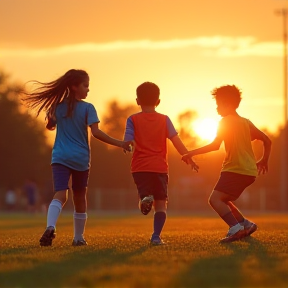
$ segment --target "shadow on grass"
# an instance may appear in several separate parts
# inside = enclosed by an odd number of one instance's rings
[[[46,262],[30,269],[15,270],[10,272],[0,272],[0,287],[15,287],[19,288],[48,287],[94,287],[98,283],[93,283],[93,278],[90,280],[85,278],[85,272],[89,271],[92,273],[97,271],[105,267],[109,270],[109,267],[125,263],[133,256],[143,253],[149,246],[144,246],[132,251],[125,253],[113,248],[105,249],[98,249],[94,247],[85,246],[87,247],[73,247],[68,253],[64,255],[60,261],[55,260],[55,261]],[[112,276],[106,273],[100,276],[100,281],[109,283],[112,277]],[[71,283],[71,279],[75,279],[75,283]],[[84,273],[81,277],[78,277],[80,273]]]
[[[275,267],[279,264],[280,259],[271,255],[260,241],[252,237],[248,237],[239,242],[223,244],[223,247],[219,247],[219,255],[217,255],[203,259],[196,260],[183,272],[177,275],[172,284],[171,287],[183,287],[220,288],[255,287],[275,287],[277,279],[275,283],[275,278],[288,279],[284,272],[276,271]],[[232,251],[232,254],[224,255],[222,248],[227,249]],[[261,277],[261,273],[265,274],[265,277]],[[246,271],[244,276],[243,269]],[[280,280],[280,284],[279,285],[284,282]],[[276,286],[279,287],[285,287],[283,286]]]

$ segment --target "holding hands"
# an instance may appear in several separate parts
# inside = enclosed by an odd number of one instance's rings
[[[185,154],[184,154],[181,159],[183,161],[187,164],[190,164],[190,161],[194,161],[192,160],[192,156],[189,155],[189,153]]]
[[[189,153],[185,154],[184,154],[181,159],[188,165],[190,165],[192,170],[195,170],[197,173],[199,169],[199,166],[192,160],[192,156],[189,155]]]
[[[122,148],[123,148],[123,152],[125,153],[128,152],[132,152],[133,148],[133,141],[122,141],[121,149]]]

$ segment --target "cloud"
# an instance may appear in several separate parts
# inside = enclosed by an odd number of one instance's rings
[[[46,56],[56,56],[74,53],[84,53],[89,52],[93,53],[118,51],[125,50],[159,50],[193,48],[201,49],[202,54],[207,56],[222,57],[241,57],[245,56],[274,57],[278,57],[282,56],[283,50],[283,44],[280,42],[259,42],[256,38],[248,36],[246,37],[232,37],[215,36],[211,37],[200,37],[189,39],[175,39],[160,41],[145,40],[125,41],[118,41],[106,43],[86,43],[43,49],[0,49],[0,57],[32,57],[34,58]]]

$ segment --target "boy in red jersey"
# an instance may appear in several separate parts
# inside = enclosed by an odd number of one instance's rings
[[[268,161],[271,149],[271,140],[261,131],[255,127],[251,121],[240,116],[236,112],[241,100],[241,91],[235,86],[226,85],[219,88],[215,88],[212,92],[212,94],[216,100],[218,114],[222,116],[216,137],[212,143],[197,149],[190,151],[181,159],[188,164],[193,156],[214,151],[219,149],[222,142],[225,144],[226,157],[223,163],[220,177],[209,199],[209,203],[212,207],[229,226],[229,230],[227,236],[220,241],[220,243],[231,242],[250,235],[257,230],[257,225],[245,218],[233,202],[241,195],[245,188],[252,184],[255,180],[257,175],[268,173]],[[262,141],[264,147],[263,156],[257,163],[252,149],[251,141],[256,140]]]
[[[139,208],[144,215],[148,215],[153,205],[154,209],[154,230],[150,240],[151,245],[161,245],[165,244],[161,239],[160,235],[166,220],[166,215],[168,196],[167,192],[168,180],[167,145],[167,138],[170,139],[177,151],[182,155],[188,152],[186,148],[179,137],[177,132],[168,116],[156,112],[155,108],[159,105],[160,101],[159,97],[160,93],[160,89],[156,84],[149,82],[143,82],[136,90],[137,97],[136,102],[141,108],[141,112],[131,115],[127,120],[124,141],[133,141],[134,144],[131,165],[131,172],[139,194]],[[186,160],[191,165],[192,169],[198,170],[198,166],[190,159]]]

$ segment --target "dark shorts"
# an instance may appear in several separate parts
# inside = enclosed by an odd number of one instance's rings
[[[89,173],[89,169],[85,171],[80,171],[74,170],[64,165],[55,163],[56,164],[52,164],[53,183],[55,192],[69,189],[69,182],[71,175],[72,177],[72,188],[74,191],[81,190],[87,187],[88,185]]]
[[[153,195],[155,200],[168,200],[168,175],[167,173],[145,172],[133,172],[132,175],[134,179],[134,183],[136,184],[138,192],[140,199],[142,199],[146,196],[151,195]]]
[[[221,172],[220,177],[214,188],[214,190],[216,190],[236,197],[236,199],[240,196],[243,191],[255,181],[256,177],[254,176],[244,175],[236,173],[230,172]]]

